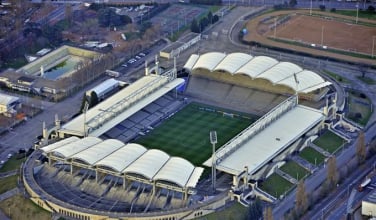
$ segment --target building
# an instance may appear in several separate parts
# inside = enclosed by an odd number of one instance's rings
[[[2,114],[8,117],[10,117],[15,114],[17,113],[17,109],[21,107],[21,104],[18,97],[8,95],[0,93],[0,114]]]
[[[362,200],[361,213],[362,215],[370,217],[370,218],[375,217],[376,217],[376,190],[373,190],[366,198]]]
[[[107,94],[108,94],[116,89],[120,86],[120,81],[119,81],[112,78],[108,79],[91,89],[86,92],[86,96],[91,96],[91,92],[95,92],[98,98],[98,100],[103,100]]]
[[[191,33],[188,34],[181,38],[177,41],[166,47],[160,51],[160,57],[167,58],[165,59],[170,59],[177,56],[183,51],[195,44],[201,39],[201,34]]]

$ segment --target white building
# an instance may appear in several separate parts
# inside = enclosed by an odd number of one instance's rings
[[[362,200],[362,202],[361,211],[362,215],[367,216],[370,218],[372,217],[376,217],[376,190],[373,190],[366,198]]]
[[[120,81],[119,81],[112,78],[106,80],[100,84],[96,86],[90,90],[86,92],[87,97],[88,96],[91,96],[91,92],[95,92],[99,100],[100,100],[104,99],[105,95],[109,93],[120,86]]]
[[[8,95],[0,93],[0,114],[4,114],[4,115],[9,117],[17,112],[16,110],[21,107],[21,104],[18,97]]]
[[[187,49],[198,42],[201,38],[201,34],[191,33],[187,35],[186,35],[170,45],[166,47],[160,51],[160,57],[166,58],[169,59],[177,56],[183,51]]]

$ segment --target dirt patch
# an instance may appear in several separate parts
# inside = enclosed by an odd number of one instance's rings
[[[334,20],[302,15],[291,16],[289,20],[276,28],[276,37],[279,38],[286,39],[303,43],[321,45],[322,43],[329,48],[333,48],[348,51],[352,51],[367,54],[372,54],[372,37],[376,35],[376,28],[347,23]],[[270,30],[263,35],[266,36],[273,37],[274,33],[274,30]]]
[[[278,11],[260,16],[248,22],[246,26],[248,30],[248,34],[243,37],[245,41],[257,42],[275,47],[286,48],[296,51],[300,51],[316,55],[331,57],[343,60],[374,64],[374,60],[370,59],[354,57],[351,56],[318,49],[321,45],[321,41],[329,48],[360,53],[370,55],[372,54],[372,37],[376,35],[376,28],[350,23],[353,18],[346,16],[336,15],[324,12],[320,12],[320,17],[316,16],[309,16],[307,10],[298,10],[296,11]],[[283,39],[289,41],[302,43],[307,45],[316,44],[315,48],[306,47],[302,46],[289,44],[273,40],[274,36],[278,39]],[[359,22],[366,22],[376,24],[376,21],[363,19],[359,19]]]

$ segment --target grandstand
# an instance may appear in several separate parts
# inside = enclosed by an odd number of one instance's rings
[[[57,132],[59,137],[62,138],[73,135],[83,137],[87,135],[89,136],[98,137],[103,134],[151,103],[167,93],[174,89],[185,81],[182,79],[177,79],[174,71],[169,71],[162,75],[146,75],[117,93],[87,111],[86,114],[82,114],[62,126]]]
[[[94,137],[88,137],[80,139],[76,137],[71,137],[39,149],[48,157],[50,167],[55,164],[60,167],[63,163],[64,169],[69,171],[73,178],[65,178],[65,175],[58,173],[58,177],[65,185],[78,186],[83,184],[83,189],[90,190],[90,193],[100,192],[100,196],[104,196],[113,186],[118,184],[123,186],[123,190],[126,189],[126,184],[135,181],[139,184],[151,185],[151,191],[153,196],[156,191],[156,187],[164,188],[175,191],[182,192],[186,201],[188,193],[192,194],[197,183],[203,171],[203,168],[195,167],[188,161],[179,157],[171,157],[163,151],[153,149],[149,150],[140,145],[131,143],[125,144],[119,140],[111,139],[104,140]],[[98,188],[98,184],[94,189],[85,187],[91,181],[83,182],[90,177],[96,181],[102,189]],[[102,182],[109,182],[106,187],[102,187]]]
[[[317,101],[321,99],[328,91],[326,87],[332,83],[326,81],[320,76],[312,71],[306,70],[292,63],[286,62],[279,62],[272,58],[264,56],[254,57],[250,55],[242,53],[234,53],[226,55],[225,53],[212,52],[201,55],[192,54],[184,66],[185,69],[191,72],[192,78],[199,78],[196,81],[206,78],[239,86],[255,89],[266,92],[270,92],[276,94],[286,94],[290,95],[297,94],[305,98]]]

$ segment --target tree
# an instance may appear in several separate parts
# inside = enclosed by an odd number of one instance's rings
[[[266,220],[273,220],[273,214],[271,206],[267,206],[265,210],[264,211],[263,219]]]
[[[65,7],[65,12],[64,10],[65,16],[65,18],[68,23],[68,25],[69,27],[72,23],[73,18],[72,5],[70,4],[66,4]]]
[[[44,37],[49,40],[50,43],[57,46],[57,45],[61,44],[62,40],[62,31],[57,28],[56,25],[52,26],[48,25],[43,28],[42,33],[43,37]]]
[[[300,216],[305,213],[306,209],[307,211],[308,205],[307,194],[305,189],[305,185],[303,180],[300,180],[298,184],[296,193],[296,197],[295,210],[297,215]]]
[[[297,0],[289,0],[289,6],[293,8],[294,7],[297,5]]]
[[[119,26],[128,24],[132,22],[131,18],[125,15],[122,15],[122,16],[115,13],[115,11],[110,8],[103,8],[98,10],[98,22],[100,26],[104,27]]]
[[[375,7],[371,5],[369,7],[368,5],[367,11],[371,14],[375,13]]]
[[[200,27],[200,32],[201,32],[208,26],[209,22],[207,18],[208,17],[203,17],[200,21],[200,25],[199,23]]]
[[[215,23],[213,21],[213,15],[211,11],[210,10],[207,16],[207,18],[210,24],[211,24]]]
[[[333,156],[332,156],[328,159],[327,174],[327,180],[326,180],[329,187],[330,188],[332,188],[337,185],[338,181],[338,172],[336,162],[336,158]]]
[[[320,5],[319,7],[321,11],[325,11],[326,9],[325,5]]]
[[[219,20],[219,16],[218,15],[214,15],[213,18],[213,23],[217,22]]]
[[[263,217],[262,207],[261,203],[259,199],[257,199],[251,203],[248,209],[248,213],[247,218],[249,220],[259,219]]]
[[[361,72],[362,76],[363,79],[365,77],[367,72],[367,68],[365,64],[361,64],[360,66],[359,64],[359,71]]]
[[[359,134],[357,141],[356,149],[356,153],[358,161],[358,165],[359,164],[365,163],[364,162],[366,158],[366,150],[365,141],[364,132],[362,131],[360,131]]]
[[[92,91],[90,95],[90,100],[89,100],[90,102],[90,106],[89,104],[90,108],[91,108],[98,104],[99,100],[97,95],[95,91]]]
[[[193,19],[191,23],[191,31],[195,33],[200,33],[200,28],[196,19]]]
[[[84,93],[81,104],[80,108],[79,113],[83,113],[84,107],[85,107],[85,103],[88,102],[88,96],[87,98],[86,93]]]

